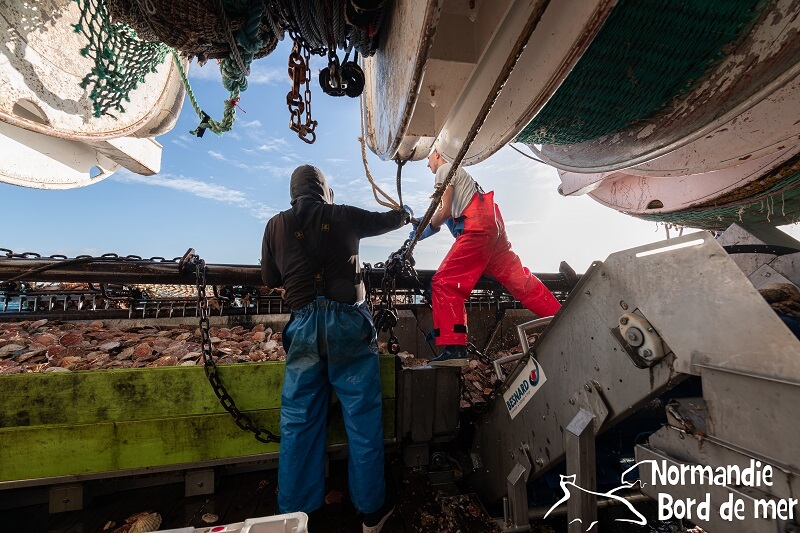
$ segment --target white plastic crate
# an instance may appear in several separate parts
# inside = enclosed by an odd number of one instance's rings
[[[308,517],[305,513],[297,512],[258,518],[249,519],[243,522],[226,525],[210,526],[199,528],[188,527],[184,528],[164,530],[160,530],[154,533],[307,533],[307,527]]]

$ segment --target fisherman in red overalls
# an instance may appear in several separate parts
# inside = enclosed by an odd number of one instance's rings
[[[429,362],[431,366],[467,366],[467,316],[464,303],[482,275],[488,276],[498,281],[528,309],[540,317],[553,316],[561,306],[549,290],[521,262],[519,258],[512,250],[499,209],[493,201],[493,192],[485,193],[470,175],[462,168],[458,168],[443,195],[440,207],[420,236],[420,241],[438,232],[442,224],[447,224],[456,239],[432,280],[432,298],[435,345],[445,346],[443,353]],[[436,176],[436,187],[441,186],[450,171],[451,165],[435,149],[428,158],[428,167]]]

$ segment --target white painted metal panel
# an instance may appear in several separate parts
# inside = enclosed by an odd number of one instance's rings
[[[756,181],[800,153],[800,144],[787,149],[753,161],[747,161],[739,166],[691,176],[657,177],[642,177],[620,172],[605,178],[595,189],[588,193],[593,199],[609,207],[632,214],[670,212],[688,208],[700,204],[704,204]],[[662,203],[661,207],[647,208],[655,199]]]
[[[367,81],[362,103],[362,116],[370,149],[383,159],[411,157],[414,146],[419,142],[422,149],[413,154],[414,159],[425,158],[434,138],[445,157],[454,158],[465,139],[480,109],[507,62],[517,59],[516,66],[462,163],[468,165],[477,163],[494,153],[512,139],[546,103],[587,48],[615,4],[615,0],[565,0],[548,3],[536,29],[519,58],[511,57],[516,43],[532,15],[542,8],[544,1],[479,1],[469,9],[457,1],[418,1],[395,2],[384,41],[375,56],[364,60],[364,69]]]
[[[793,145],[800,144],[800,121],[797,116],[800,111],[800,76],[796,78],[750,109],[708,134],[670,153],[646,163],[627,169],[626,173],[642,176],[677,176],[703,173],[740,165],[743,161],[764,157]]]
[[[51,137],[0,122],[0,171],[0,182],[40,189],[69,189],[91,185],[108,177],[121,166],[112,161],[92,147],[80,142]]]

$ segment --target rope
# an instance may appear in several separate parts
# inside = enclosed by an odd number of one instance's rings
[[[530,37],[540,21],[545,10],[549,4],[551,0],[543,0],[531,14],[522,32],[515,43],[511,53],[508,57],[476,117],[459,151],[453,161],[450,170],[439,188],[434,192],[430,206],[421,220],[411,241],[406,249],[403,260],[409,259],[420,236],[427,226],[436,210],[446,189],[449,185],[462,161],[466,155],[497,99],[501,90],[518,61]]]
[[[370,183],[374,197],[377,203],[382,206],[397,209],[401,208],[402,204],[397,203],[376,184],[369,169],[366,153],[366,146],[364,134],[364,125],[362,120],[361,125],[362,134],[359,138],[361,146],[361,153],[366,175],[368,180]],[[379,192],[387,201],[382,201],[378,196]]]
[[[229,92],[229,99],[225,101],[222,122],[216,122],[195,106],[201,121],[197,128],[189,133],[201,138],[207,128],[218,134],[231,130],[235,119],[235,109],[240,97],[240,93],[248,88],[247,77],[250,73],[250,66],[256,55],[263,45],[263,41],[259,39],[259,31],[263,9],[262,0],[250,0],[248,7],[248,16],[245,24],[234,36],[232,32],[222,4],[222,0],[216,0],[221,21],[231,48],[230,55],[219,63],[223,85]],[[181,76],[185,83],[188,93],[188,78]]]
[[[233,124],[235,119],[235,106],[238,99],[238,92],[232,96],[231,100],[227,100],[225,104],[222,121],[217,121],[211,118],[200,106],[192,89],[182,62],[177,51],[172,50],[173,58],[186,90],[187,95],[192,106],[198,116],[201,120],[201,123],[196,130],[190,131],[194,136],[202,137],[206,129],[210,129],[214,133],[219,134],[231,130]]]
[[[236,42],[232,32],[224,9],[223,0],[216,0],[215,4],[218,16],[219,16],[225,35],[227,41],[230,48],[230,53],[241,72],[249,75],[249,65],[245,65],[244,61],[240,53]]]
[[[508,146],[520,154],[527,158],[540,163],[545,163],[541,159],[537,158],[525,153],[511,144],[510,142],[507,146]]]
[[[95,66],[83,79],[81,86],[87,89],[97,118],[114,110],[124,113],[123,102],[128,101],[129,93],[174,50],[188,57],[197,57],[201,64],[209,58],[219,59],[223,82],[230,95],[225,104],[222,120],[216,121],[210,118],[193,99],[192,103],[202,122],[192,133],[201,137],[207,128],[218,134],[230,130],[235,119],[235,110],[240,94],[245,91],[252,61],[272,52],[287,30],[303,38],[305,48],[317,55],[342,48],[349,51],[353,47],[365,57],[373,55],[378,47],[378,34],[387,6],[385,2],[378,2],[366,12],[360,11],[355,24],[348,20],[347,11],[353,9],[350,0],[216,0],[205,2],[191,0],[75,0],[80,6],[80,17],[74,29],[86,37],[88,44],[80,52],[94,60]],[[187,91],[191,91],[185,71],[181,65],[181,76]]]

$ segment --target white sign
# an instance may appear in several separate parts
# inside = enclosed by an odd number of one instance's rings
[[[503,395],[507,408],[512,419],[516,416],[527,403],[546,381],[546,377],[539,363],[532,356],[523,370],[511,384],[507,390]]]

